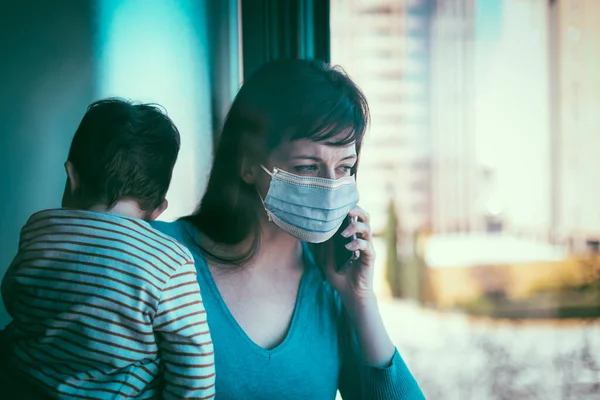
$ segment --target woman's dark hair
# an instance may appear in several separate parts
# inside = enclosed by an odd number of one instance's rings
[[[302,60],[277,60],[264,65],[246,80],[235,98],[227,116],[216,149],[214,161],[207,188],[200,206],[194,214],[185,218],[217,244],[236,245],[251,237],[251,244],[238,254],[225,254],[202,246],[208,257],[221,263],[243,265],[252,260],[260,244],[259,217],[257,211],[262,206],[255,187],[244,182],[241,177],[242,163],[245,156],[262,163],[283,140],[308,139],[342,147],[355,142],[358,154],[369,120],[368,105],[363,93],[341,69],[320,61]]]

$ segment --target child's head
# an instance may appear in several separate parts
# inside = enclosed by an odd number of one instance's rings
[[[119,99],[108,99],[95,102],[89,106],[74,136],[65,166],[68,175],[62,206],[66,207],[118,213],[149,220],[155,219],[168,206],[165,197],[180,147],[180,138],[178,130],[169,117],[158,106],[147,104],[137,104]]]

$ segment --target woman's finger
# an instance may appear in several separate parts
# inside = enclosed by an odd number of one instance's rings
[[[369,224],[370,222],[370,215],[365,210],[358,206],[355,207],[355,208],[350,211],[349,216],[353,217],[357,217],[359,221]]]
[[[372,245],[370,241],[363,239],[358,238],[347,244],[346,248],[351,251],[356,251],[356,250],[360,251],[362,255],[369,257],[374,257],[374,250]]]
[[[371,229],[369,224],[361,222],[354,222],[349,225],[344,231],[342,231],[341,235],[348,238],[355,234],[359,234],[361,238],[367,240],[371,240]]]

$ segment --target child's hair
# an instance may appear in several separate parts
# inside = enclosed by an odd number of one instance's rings
[[[127,198],[137,201],[142,210],[147,211],[158,207],[163,202],[171,180],[173,170],[180,147],[180,136],[178,130],[172,121],[159,106],[151,104],[137,104],[123,99],[111,98],[92,103],[88,108],[74,136],[68,158],[79,175],[78,200],[88,205],[103,204],[110,210],[119,200]]]

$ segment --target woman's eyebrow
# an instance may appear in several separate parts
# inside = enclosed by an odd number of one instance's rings
[[[319,162],[324,161],[321,158],[313,156],[299,155],[300,156],[295,156],[291,158],[294,159],[303,159],[317,161]]]
[[[320,162],[324,161],[320,158],[315,156],[299,155],[297,156],[292,157],[292,159],[299,159],[310,160]],[[344,157],[341,161],[353,159],[354,159],[358,158],[356,154],[351,154],[351,155]]]

